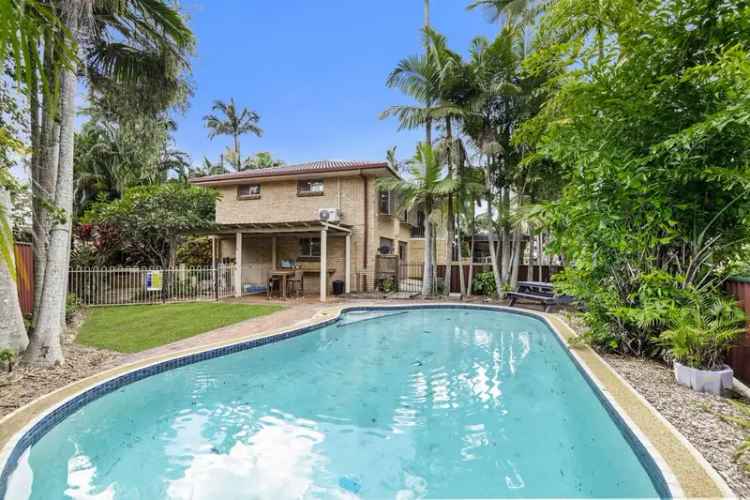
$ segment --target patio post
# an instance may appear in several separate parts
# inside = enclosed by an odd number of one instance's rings
[[[351,233],[347,233],[345,237],[345,293],[347,294],[351,293]]]
[[[273,270],[278,269],[277,264],[277,236],[275,235],[273,236],[272,237],[272,268]]]
[[[320,302],[326,302],[327,298],[327,277],[328,273],[327,266],[327,228],[324,227],[321,231],[320,238]]]
[[[236,265],[235,270],[235,297],[242,297],[242,235],[241,231],[236,233],[235,254],[235,261]]]

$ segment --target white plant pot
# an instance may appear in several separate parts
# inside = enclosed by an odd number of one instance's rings
[[[704,392],[719,395],[722,390],[731,388],[733,384],[733,369],[725,364],[722,370],[703,370],[692,368],[674,361],[674,371],[676,380],[678,384],[690,387],[694,390],[700,392]]]

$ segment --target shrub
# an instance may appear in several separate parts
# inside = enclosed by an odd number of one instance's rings
[[[472,288],[473,288],[472,292],[479,295],[490,296],[496,295],[497,291],[496,285],[493,272],[483,272],[476,275],[473,280]]]
[[[659,343],[667,348],[670,358],[690,367],[699,369],[710,370],[720,369],[723,365],[724,357],[728,350],[735,345],[738,339],[745,331],[746,314],[730,299],[712,297],[707,300],[695,300],[691,305],[675,311],[673,315],[673,325],[659,336]]]

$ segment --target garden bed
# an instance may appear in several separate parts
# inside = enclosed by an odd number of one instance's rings
[[[738,450],[750,437],[750,402],[734,392],[728,398],[697,392],[676,384],[672,370],[661,363],[650,360],[603,354],[604,359],[662,414],[704,457],[722,476],[738,497],[750,497],[750,453],[737,457]]]
[[[0,418],[29,403],[35,399],[71,383],[110,368],[118,365],[123,355],[114,352],[82,346],[74,342],[72,336],[67,335],[63,343],[63,349],[65,361],[62,365],[51,368],[38,368],[20,365],[16,366],[11,373],[3,372],[0,376]]]

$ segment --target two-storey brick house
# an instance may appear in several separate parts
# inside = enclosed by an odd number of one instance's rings
[[[423,245],[420,241],[418,213],[407,215],[398,209],[388,193],[380,192],[377,186],[378,177],[399,175],[385,162],[321,161],[310,163],[191,179],[194,185],[215,188],[221,195],[216,206],[216,220],[218,228],[214,236],[219,260],[233,260],[242,274],[236,281],[237,293],[260,286],[265,286],[266,277],[271,270],[291,264],[305,271],[305,292],[319,292],[324,301],[334,280],[344,280],[346,291],[363,291],[373,288],[376,254],[389,248],[405,262],[421,262]]]

